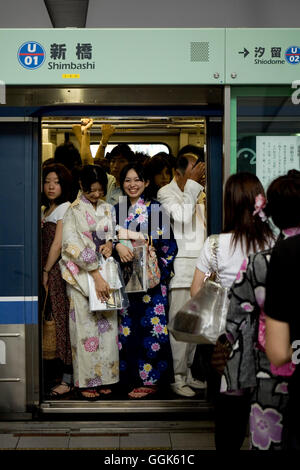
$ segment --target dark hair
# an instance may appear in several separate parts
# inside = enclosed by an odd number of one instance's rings
[[[168,163],[171,168],[175,168],[175,165],[176,159],[172,153],[169,153],[161,151],[162,152],[159,152],[152,157],[153,158],[160,156],[164,158]]]
[[[67,141],[69,142],[65,142],[57,147],[55,151],[54,156],[55,161],[62,164],[72,172],[73,169],[82,165],[82,162],[80,154],[76,147],[72,144],[74,143]]]
[[[203,148],[192,145],[186,145],[180,149],[177,155],[175,163],[175,169],[179,170],[180,172],[184,174],[188,165],[189,162],[187,157],[190,156],[194,156],[195,158],[195,164],[197,159],[199,159],[204,162],[204,152]]]
[[[50,164],[51,164],[55,163],[55,159],[52,157],[53,158],[49,158],[42,162],[42,169],[46,166]]]
[[[134,160],[134,153],[131,149],[128,144],[123,143],[114,147],[111,151],[109,157],[110,160],[115,157],[123,156],[121,157],[123,157],[130,162]]]
[[[300,172],[296,170],[290,170],[287,174],[276,178],[269,186],[267,190],[267,205],[265,209],[266,216],[271,217],[275,225],[280,229],[296,227],[300,226]]]
[[[194,155],[197,159],[199,159],[203,162],[205,161],[204,152],[204,151],[203,147],[201,147],[193,145],[186,145],[180,149],[177,155],[177,158],[185,155],[190,154]]]
[[[175,165],[175,169],[180,171],[183,175],[184,174],[187,168],[189,161],[187,160],[189,159],[184,156],[180,155],[180,156],[176,158]]]
[[[172,167],[168,161],[168,159],[160,154],[156,154],[145,164],[145,172],[150,182],[149,189],[148,193],[152,195],[151,196],[155,198],[159,189],[160,189],[155,183],[155,176],[160,174],[166,167],[172,179]]]
[[[102,187],[105,195],[106,195],[107,189],[108,180],[107,175],[104,169],[97,165],[85,165],[80,169],[79,174],[79,180],[81,184],[83,191],[87,193],[91,192],[91,185],[98,182]]]
[[[150,179],[146,176],[146,170],[144,165],[139,162],[133,162],[128,164],[121,170],[120,177],[120,186],[124,194],[126,194],[124,191],[123,187],[127,174],[131,169],[135,171],[141,181],[145,182]],[[150,194],[148,189],[149,185],[144,191],[144,196],[146,200],[150,198]]]
[[[70,171],[63,165],[59,163],[50,163],[43,167],[42,174],[42,181],[44,186],[45,180],[49,173],[53,172],[57,175],[61,188],[61,195],[56,198],[54,202],[58,205],[70,200],[72,177]],[[43,190],[41,198],[42,205],[49,207],[50,203]]]
[[[252,249],[256,251],[257,247],[261,250],[265,249],[268,242],[273,238],[273,234],[268,222],[262,221],[258,214],[254,216],[253,213],[255,209],[255,197],[260,194],[264,195],[264,188],[256,175],[246,172],[241,172],[230,176],[227,181],[225,186],[224,203],[224,227],[223,231],[226,233],[233,232],[233,246],[235,247],[238,241],[245,245],[247,253]]]
[[[138,152],[134,152],[134,161],[136,161],[142,163],[143,165],[147,164],[151,157],[147,154],[145,152],[137,151]]]

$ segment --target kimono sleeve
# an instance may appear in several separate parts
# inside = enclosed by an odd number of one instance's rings
[[[161,281],[167,281],[173,274],[173,263],[178,251],[177,243],[174,237],[173,231],[170,223],[170,219],[162,205],[159,204],[159,220],[158,227],[153,227],[151,234],[153,242],[156,252],[158,260],[159,267],[161,272]]]
[[[228,339],[233,343],[237,340],[248,322],[250,322],[251,318],[254,313],[259,313],[259,307],[256,301],[255,294],[255,286],[253,272],[253,259],[251,256],[244,260],[235,281],[230,290],[229,297],[230,301],[227,315],[226,332]]]
[[[66,213],[64,218],[62,244],[62,259],[73,275],[76,274],[79,268],[85,271],[92,271],[98,269],[98,259],[96,251],[96,247],[93,241],[89,235],[88,228],[86,232],[78,229],[79,222],[76,217],[80,217],[80,213],[76,214],[76,209],[70,207]]]

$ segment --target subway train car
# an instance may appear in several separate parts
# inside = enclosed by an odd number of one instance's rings
[[[41,170],[43,162],[52,157],[57,146],[67,140],[77,144],[71,127],[85,117],[93,118],[94,124],[91,130],[92,154],[99,143],[102,124],[113,124],[116,130],[109,142],[111,146],[124,142],[151,156],[160,151],[175,155],[183,145],[194,144],[203,147],[206,159],[207,235],[222,231],[222,201],[223,185],[229,175],[238,171],[250,171],[256,173],[266,187],[272,179],[292,168],[300,169],[300,115],[298,86],[300,49],[297,45],[298,29],[218,29],[171,29],[33,30],[0,30],[0,52],[5,61],[0,78],[0,210],[1,218],[0,241],[0,412],[3,416],[30,419],[38,414],[63,413],[161,413],[183,413],[199,414],[211,410],[209,387],[194,398],[188,399],[169,394],[158,400],[129,400],[120,396],[92,403],[74,400],[48,400],[44,390],[48,372],[42,357],[41,348],[42,329],[41,304],[40,216]],[[196,356],[194,367],[200,370],[201,353]]]

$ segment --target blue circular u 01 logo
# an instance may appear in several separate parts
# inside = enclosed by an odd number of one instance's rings
[[[43,47],[38,43],[34,41],[30,41],[21,45],[18,51],[18,58],[19,62],[24,68],[32,70],[39,68],[43,63],[45,59],[45,51]]]
[[[288,48],[285,53],[285,58],[288,63],[293,65],[298,64],[300,63],[300,47],[296,46],[292,46]]]

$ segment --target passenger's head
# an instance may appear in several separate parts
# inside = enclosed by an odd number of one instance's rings
[[[151,157],[147,154],[144,152],[134,152],[134,160],[143,164],[143,165],[147,164]]]
[[[147,176],[150,182],[149,190],[154,198],[155,198],[158,190],[167,184],[169,184],[172,178],[172,168],[166,157],[159,155],[154,155],[147,163],[145,168],[146,170]]]
[[[108,181],[106,173],[104,169],[97,165],[86,165],[81,168],[79,175],[79,183],[83,194],[92,204],[96,205],[99,199],[103,199],[105,197],[107,189],[107,183]]]
[[[55,161],[62,164],[72,172],[73,169],[81,166],[82,162],[79,151],[77,149],[72,143],[68,141],[58,146],[55,151],[54,156]]]
[[[45,160],[42,163],[42,169],[48,165],[51,164],[55,163],[55,159],[53,158],[49,158]]]
[[[120,186],[124,194],[128,196],[131,202],[131,204],[135,204],[143,194],[146,200],[148,197],[148,193],[147,189],[149,185],[149,180],[146,175],[145,167],[141,163],[137,162],[132,162],[125,166],[122,170],[120,176]]]
[[[300,226],[300,172],[296,170],[290,170],[287,174],[279,177],[272,181],[267,190],[267,204],[265,212],[268,217],[271,217],[275,225],[281,230]]]
[[[186,145],[180,149],[177,155],[177,157],[191,155],[198,160],[204,162],[205,160],[203,147],[201,147],[193,145]]]
[[[186,154],[188,155],[183,155],[177,156],[175,164],[175,178],[178,185],[181,190],[183,190],[187,180],[190,176],[193,168],[197,161],[197,157],[190,154]]]
[[[260,193],[263,197],[265,194],[264,189],[260,181],[254,174],[246,172],[242,172],[231,175],[228,179],[225,186],[224,201],[224,233],[232,232],[234,244],[240,241],[245,244],[248,254],[251,249],[256,251],[258,246],[261,250],[265,249],[267,243],[272,236],[272,232],[269,226],[268,222],[262,220],[259,214],[253,215],[255,208],[255,199]]]
[[[169,153],[161,151],[154,155],[152,158],[157,157],[159,156],[164,158],[168,163],[172,170],[175,168],[175,163],[176,159],[172,153],[170,151]]]
[[[48,206],[52,203],[58,205],[70,200],[70,196],[72,180],[71,174],[69,170],[63,165],[58,163],[50,163],[44,167],[42,173],[43,190],[42,195],[42,204]]]
[[[109,159],[110,163],[110,173],[116,178],[117,182],[119,182],[121,170],[130,162],[134,160],[134,152],[130,149],[129,145],[123,143],[114,147],[110,153]]]

